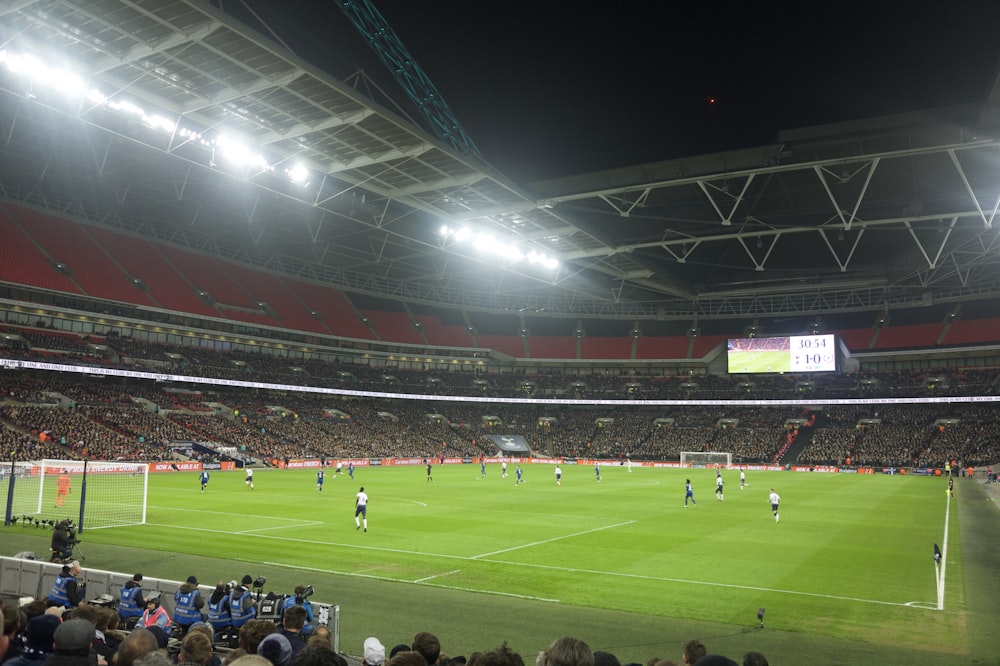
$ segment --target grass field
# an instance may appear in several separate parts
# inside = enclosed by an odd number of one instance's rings
[[[763,350],[745,351],[738,351],[730,350],[728,358],[728,372],[737,374],[742,373],[778,373],[791,371],[791,354],[789,349],[768,351]]]
[[[258,470],[255,491],[244,486],[242,472],[214,472],[206,494],[200,493],[196,473],[150,475],[147,525],[86,531],[87,566],[129,572],[141,565],[146,574],[181,579],[193,573],[203,582],[264,573],[271,589],[289,591],[297,583],[316,585],[316,599],[342,605],[342,649],[357,653],[365,636],[378,634],[386,645],[407,641],[416,630],[434,630],[452,655],[494,647],[505,641],[529,655],[560,635],[573,634],[628,661],[644,662],[653,655],[676,658],[681,640],[699,636],[718,651],[737,657],[749,648],[794,655],[805,646],[829,646],[831,660],[811,658],[810,663],[875,663],[838,660],[849,653],[907,655],[908,663],[928,663],[978,649],[970,630],[958,507],[962,492],[984,493],[974,481],[959,485],[960,497],[949,503],[942,479],[906,476],[748,472],[749,487],[740,491],[736,472],[726,472],[726,501],[714,498],[714,471],[605,467],[599,484],[591,467],[565,466],[562,486],[555,485],[551,465],[525,465],[526,484],[518,487],[493,464],[481,479],[478,466],[435,466],[433,484],[427,483],[423,467],[361,468],[355,481],[328,473],[323,493],[316,492],[314,471]],[[368,533],[356,531],[353,517],[354,496],[362,484],[370,497]],[[935,542],[946,549],[943,609],[939,609],[933,552]],[[34,531],[6,527],[4,539],[17,548]],[[773,519],[767,497],[773,485],[782,497],[780,524]],[[698,504],[685,508],[683,486],[690,476]],[[759,607],[766,607],[764,631],[755,630]]]

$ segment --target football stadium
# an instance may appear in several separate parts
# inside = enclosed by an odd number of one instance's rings
[[[906,100],[913,107],[826,108],[820,119],[695,152],[649,144],[656,161],[597,155],[616,123],[591,126],[576,139],[599,159],[545,164],[483,128],[498,119],[459,123],[483,88],[457,86],[461,55],[414,23],[412,4],[338,1],[315,13],[268,3],[49,0],[7,4],[0,25],[0,440],[0,580],[5,628],[0,664],[78,661],[295,666],[669,666],[673,664],[997,664],[1000,422],[1000,151],[1000,52],[955,62],[973,83]],[[503,24],[484,6],[468,15]]]

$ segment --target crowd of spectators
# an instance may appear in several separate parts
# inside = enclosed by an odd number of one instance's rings
[[[525,658],[506,643],[463,654],[428,631],[419,631],[410,638],[399,637],[389,650],[377,636],[370,636],[354,650],[335,651],[332,633],[327,625],[305,625],[306,611],[301,605],[289,605],[274,619],[253,617],[239,626],[234,643],[214,629],[207,616],[186,625],[127,624],[112,605],[98,605],[86,602],[68,607],[43,600],[31,600],[19,606],[9,605],[0,606],[0,663],[4,666],[251,666],[437,666],[526,666]],[[528,655],[527,664],[538,666],[622,666],[621,660],[612,652],[596,650],[579,638],[567,636],[553,640],[544,650]],[[691,639],[676,647],[676,658],[651,655],[642,662],[628,662],[626,666],[760,666],[768,666],[768,659],[759,652],[744,652],[740,662],[711,652],[701,640]],[[149,607],[159,606],[152,596],[146,600]]]
[[[535,396],[527,403],[425,401],[413,399],[344,398],[305,392],[252,390],[218,385],[169,386],[141,380],[22,371],[0,375],[0,451],[6,460],[38,457],[149,460],[186,456],[206,460],[225,456],[215,451],[238,451],[241,458],[268,461],[307,457],[320,458],[476,456],[496,453],[489,435],[520,435],[538,455],[678,460],[682,451],[723,451],[732,453],[734,462],[881,465],[939,465],[951,460],[975,464],[996,462],[996,409],[992,403],[923,405],[885,404],[822,407],[823,399],[879,395],[993,393],[1000,375],[993,369],[891,371],[853,375],[817,375],[804,383],[801,376],[741,376],[711,375],[658,377],[642,373],[573,375],[551,369],[536,374],[514,373],[427,372],[305,359],[294,362],[275,356],[173,347],[113,336],[103,340],[73,340],[69,334],[18,330],[18,335],[31,342],[27,351],[44,344],[46,353],[85,346],[112,349],[111,363],[149,361],[189,374],[223,379],[242,378],[305,386],[318,385],[407,394]],[[713,406],[579,405],[547,402],[545,396],[626,395],[625,386],[638,386],[643,398],[719,398]],[[804,438],[787,423],[803,417],[803,407],[731,406],[725,403],[745,396],[802,397],[805,390],[809,404],[820,404]]]
[[[1000,368],[883,370],[849,375],[827,373],[769,375],[655,374],[637,368],[594,372],[568,368],[514,368],[489,365],[472,369],[459,364],[449,371],[378,367],[361,362],[339,362],[331,357],[292,358],[264,353],[253,353],[154,343],[117,335],[84,338],[50,330],[7,327],[17,338],[0,347],[0,355],[15,358],[50,358],[54,354],[66,354],[72,360],[124,368],[144,367],[153,371],[167,371],[191,376],[370,391],[387,391],[411,394],[495,397],[548,397],[730,400],[738,398],[772,399],[870,397],[903,397],[991,395],[1000,390]]]

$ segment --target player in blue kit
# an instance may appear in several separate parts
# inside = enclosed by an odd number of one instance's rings
[[[684,506],[687,507],[689,499],[693,505],[697,504],[693,496],[693,490],[692,485],[690,479],[686,479],[685,492],[685,502]]]
[[[601,475],[600,466],[596,464],[594,468],[595,472],[596,480],[599,484],[601,481]]]
[[[201,486],[201,492],[204,493],[209,481],[210,476],[207,470],[202,470],[199,477]]]
[[[317,475],[316,484],[318,492],[322,492],[325,474],[324,470],[321,469],[317,471]]]
[[[515,469],[516,478],[515,485],[517,486],[523,482],[523,473],[519,465]]]

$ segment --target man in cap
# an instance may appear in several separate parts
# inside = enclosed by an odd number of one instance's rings
[[[47,666],[92,666],[90,654],[95,633],[95,625],[84,619],[70,619],[60,624],[53,633],[54,645],[54,654],[45,662]]]
[[[39,666],[53,654],[54,646],[54,633],[61,623],[60,617],[54,615],[44,614],[31,619],[28,623],[26,630],[23,651],[20,655],[4,662],[4,666]]]
[[[173,621],[180,627],[182,636],[186,634],[189,627],[193,624],[202,620],[201,609],[204,605],[204,601],[201,596],[198,587],[199,583],[195,576],[189,576],[183,584],[176,591],[174,597],[174,608]]]
[[[256,601],[250,589],[253,581],[250,575],[245,575],[242,579],[241,584],[235,587],[230,594],[229,604],[231,619],[231,626],[238,628],[245,624],[256,617]]]
[[[137,573],[121,587],[120,594],[118,612],[125,624],[126,628],[131,629],[142,613],[146,604],[142,594],[141,582],[143,578],[142,573]]]
[[[273,666],[288,666],[291,662],[293,654],[292,647],[287,638],[279,633],[273,633],[266,636],[260,643],[257,648],[256,653],[270,661]]]
[[[385,655],[386,653],[384,645],[375,637],[369,637],[364,641],[363,652],[363,664],[367,666],[381,666],[385,661]]]

